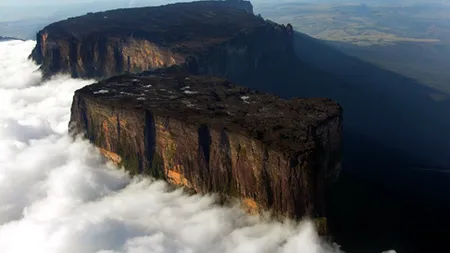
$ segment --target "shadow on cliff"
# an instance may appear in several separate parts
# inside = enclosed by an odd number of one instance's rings
[[[450,103],[446,101],[439,102],[432,99],[430,95],[440,93],[421,84],[416,81],[344,54],[320,41],[298,32],[294,37],[294,47],[297,57],[293,56],[286,60],[289,64],[274,64],[260,67],[258,74],[239,78],[233,81],[284,97],[328,97],[340,103],[344,109],[343,165],[344,169],[340,181],[330,196],[330,222],[338,241],[350,252],[354,250],[361,252],[378,252],[384,249],[395,248],[400,252],[421,252],[422,247],[430,247],[445,243],[444,236],[449,233],[444,223],[450,221],[445,214],[450,211],[445,199],[450,193],[450,174],[419,170],[419,168],[431,168],[445,171],[450,168],[450,130],[450,118],[445,117],[450,109]]]

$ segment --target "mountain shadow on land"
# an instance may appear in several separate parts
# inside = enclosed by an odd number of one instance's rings
[[[294,45],[299,61],[299,69],[305,65],[324,71],[317,81],[291,87],[285,94],[328,97],[340,103],[344,109],[343,160],[344,167],[340,181],[331,192],[329,202],[331,227],[336,231],[337,240],[347,247],[348,252],[374,252],[381,249],[393,248],[400,252],[422,252],[432,250],[433,247],[445,247],[445,236],[450,234],[450,228],[442,224],[450,224],[448,197],[450,193],[450,146],[450,119],[447,115],[450,110],[450,103],[446,101],[436,101],[429,95],[440,93],[423,85],[414,80],[380,68],[374,65],[344,54],[321,41],[297,32],[294,38]]]
[[[326,89],[311,88],[309,96],[327,96],[341,103],[345,110],[345,126],[351,129],[376,140],[385,145],[401,151],[416,158],[424,161],[431,166],[439,166],[450,167],[450,149],[448,145],[450,138],[450,134],[448,130],[450,126],[450,119],[445,116],[450,108],[450,103],[446,101],[437,102],[429,95],[439,93],[439,92],[423,85],[414,80],[380,68],[353,57],[348,56],[320,41],[303,34],[297,33],[294,39],[295,49],[298,56],[303,63],[328,72],[346,84],[328,84]]]
[[[386,70],[343,53],[321,41],[300,33],[295,33],[293,44],[298,57],[292,56],[285,60],[289,65],[271,65],[263,66],[258,73],[250,73],[246,76],[232,79],[233,81],[284,97],[328,97],[340,103],[344,109],[343,168],[341,178],[335,188],[330,191],[329,207],[330,223],[333,234],[346,252],[379,252],[393,247],[398,252],[422,252],[438,246],[444,247],[445,236],[450,233],[450,228],[441,224],[450,224],[450,220],[447,215],[450,209],[446,199],[450,192],[450,162],[449,158],[450,128],[450,118],[446,117],[450,104],[446,101],[434,101],[430,95],[438,92],[419,83],[414,80]],[[433,171],[444,171],[449,168],[449,173]]]

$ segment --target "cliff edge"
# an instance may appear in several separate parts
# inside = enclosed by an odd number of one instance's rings
[[[164,6],[123,9],[94,13],[57,22],[49,25],[37,34],[37,44],[30,57],[40,65],[45,77],[59,72],[68,73],[73,77],[92,78],[104,78],[127,72],[138,72],[176,65],[185,64],[194,72],[230,77],[243,75],[251,69],[257,69],[262,63],[261,58],[272,57],[271,62],[288,54],[293,55],[290,28],[272,23],[254,15],[250,2],[235,0],[227,1],[204,1],[170,4]]]
[[[102,153],[118,164],[123,165],[132,174],[143,174],[166,180],[172,184],[185,186],[199,193],[215,192],[222,196],[240,199],[249,211],[254,212],[270,209],[277,215],[298,218],[308,215],[314,217],[325,217],[324,191],[327,185],[335,180],[340,169],[341,151],[342,109],[338,104],[328,99],[297,99],[285,100],[278,97],[235,85],[223,79],[209,76],[192,76],[179,73],[155,73],[146,75],[120,75],[83,88],[75,92],[71,110],[70,129],[72,134],[82,134],[101,149]]]

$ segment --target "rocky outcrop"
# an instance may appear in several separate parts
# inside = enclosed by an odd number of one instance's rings
[[[143,75],[121,75],[85,87],[75,92],[71,112],[70,127],[72,134],[82,134],[101,149],[103,154],[118,164],[123,165],[132,174],[143,174],[166,180],[172,184],[185,186],[199,193],[216,193],[225,198],[238,198],[252,213],[270,209],[277,215],[299,218],[308,215],[315,217],[325,217],[324,189],[335,180],[340,169],[342,110],[340,106],[328,99],[297,99],[285,100],[278,97],[237,86],[221,78],[170,73],[161,74],[156,73]]]
[[[286,27],[265,20],[252,14],[252,7],[249,2],[237,0],[227,1],[205,1],[171,4],[163,6],[115,10],[90,14],[54,23],[46,27],[37,34],[37,44],[30,57],[40,65],[45,77],[58,72],[69,73],[74,77],[103,78],[123,73],[127,71],[136,72],[175,65],[187,64],[195,73],[212,73],[216,75],[230,77],[248,75],[249,71],[254,72],[266,64],[281,63],[285,64],[286,59],[294,55],[292,47],[292,35]]]

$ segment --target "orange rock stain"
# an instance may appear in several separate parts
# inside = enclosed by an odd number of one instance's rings
[[[254,199],[250,198],[245,198],[241,199],[241,204],[243,209],[248,213],[254,215],[258,214],[260,210],[260,208],[256,201]]]
[[[102,148],[99,148],[100,152],[109,160],[113,162],[114,164],[119,165],[122,160],[122,159],[118,154],[107,150]]]
[[[178,171],[182,170],[182,166],[180,165],[176,165],[173,169],[167,170],[167,179],[170,183],[181,186],[185,186],[191,188],[192,188],[192,184],[179,172]]]

